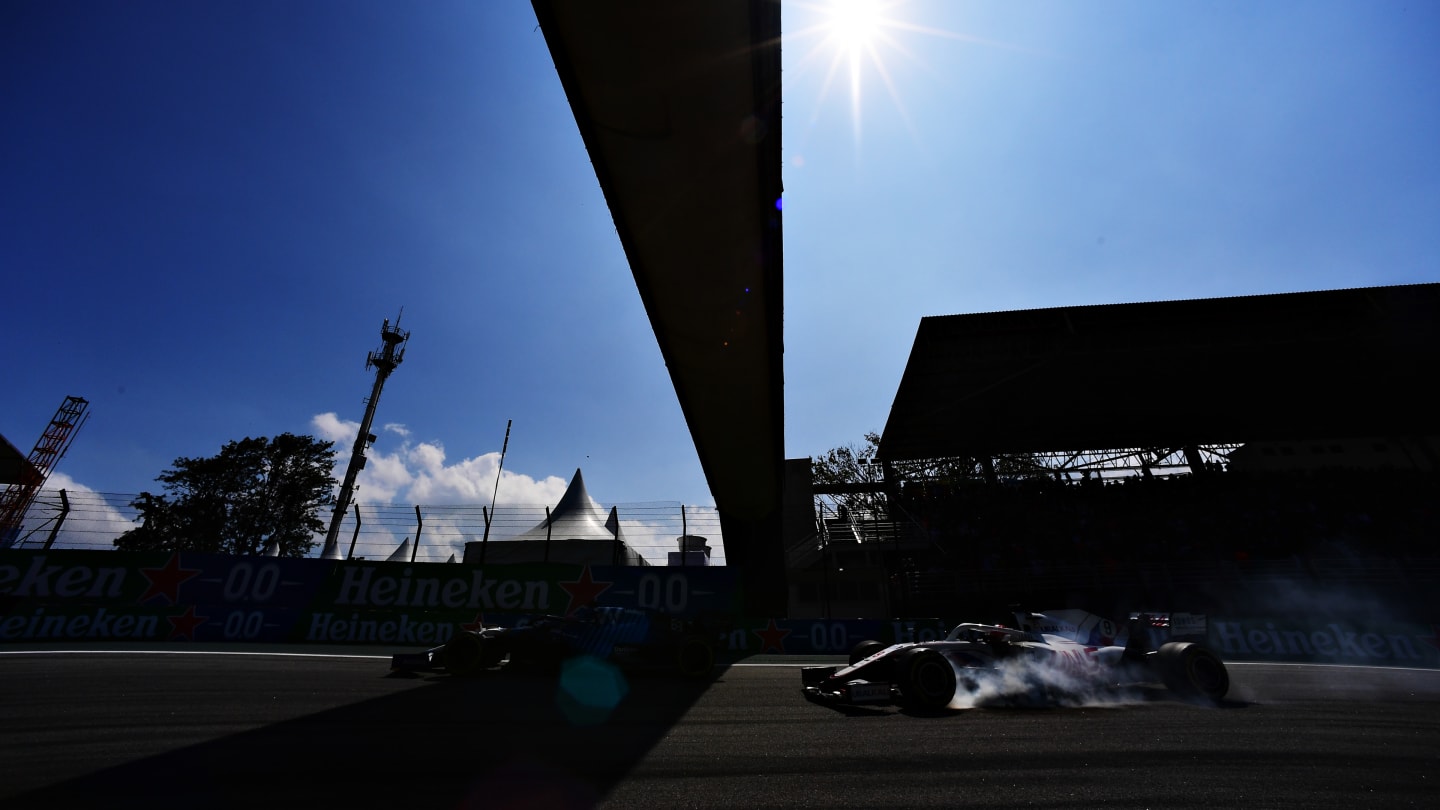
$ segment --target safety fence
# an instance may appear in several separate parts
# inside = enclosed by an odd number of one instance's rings
[[[498,543],[542,525],[547,517],[547,505],[498,505],[494,510],[476,505],[358,504],[353,505],[340,529],[340,546],[346,558],[388,559],[405,540],[418,541],[412,555],[415,562],[446,562],[452,557],[463,561],[466,542],[487,540]],[[113,549],[116,538],[139,525],[139,512],[133,505],[135,494],[53,489],[42,490],[21,528],[16,548]],[[726,564],[718,511],[712,506],[697,506],[665,501],[603,505],[616,511],[625,545],[652,565],[667,565],[669,553],[679,551],[678,539],[684,535],[705,537],[711,550],[708,566]],[[312,553],[318,554],[323,536]],[[328,523],[330,512],[320,515]]]

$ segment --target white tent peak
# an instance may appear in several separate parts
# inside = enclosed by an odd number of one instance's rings
[[[607,512],[587,493],[581,471],[578,467],[569,485],[557,504],[547,512],[548,517],[527,531],[499,542],[470,541],[465,544],[466,563],[527,562],[541,561],[580,564],[643,566],[649,564],[641,553],[627,547],[624,541],[618,509],[612,506]]]
[[[609,516],[586,490],[581,470],[577,468],[568,488],[554,508],[550,511],[548,520],[542,520],[537,526],[511,539],[516,540],[545,540],[548,535],[551,540],[615,540],[619,526],[618,516],[613,508]],[[613,529],[609,524],[614,520]]]
[[[396,550],[387,558],[387,562],[408,562],[411,554],[410,548],[411,544],[410,538],[406,537]]]
[[[566,491],[552,512],[552,521],[557,514],[568,514],[581,511],[592,512],[598,512],[600,507],[589,494],[585,486],[581,469],[578,467]]]

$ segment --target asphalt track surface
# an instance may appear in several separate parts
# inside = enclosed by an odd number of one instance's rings
[[[1440,807],[1440,671],[1248,664],[1232,665],[1232,696],[1218,709],[1185,704],[1156,689],[1140,690],[1124,705],[951,711],[923,715],[890,708],[842,711],[802,700],[795,666],[738,664],[699,684],[633,676],[617,709],[606,717],[574,715],[593,699],[558,701],[556,677],[499,673],[469,680],[446,676],[388,677],[384,658],[245,654],[1,653],[0,805],[10,807],[476,807],[1207,807]]]

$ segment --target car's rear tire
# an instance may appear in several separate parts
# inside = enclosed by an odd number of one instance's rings
[[[473,675],[485,669],[498,665],[501,659],[501,652],[494,644],[477,633],[463,631],[455,634],[447,642],[444,648],[443,662],[447,672],[457,675]]]
[[[900,652],[895,663],[896,681],[907,706],[927,710],[937,710],[946,707],[954,699],[956,691],[956,674],[949,661],[936,651],[920,647],[915,647]]]
[[[685,678],[698,679],[709,676],[713,671],[715,664],[715,652],[713,646],[702,639],[691,637],[682,641],[676,652],[676,662],[678,674]]]
[[[859,662],[884,649],[888,646],[883,642],[876,640],[865,640],[858,643],[852,650],[849,655],[848,662],[852,666]]]
[[[1223,662],[1217,655],[1201,645],[1187,642],[1171,642],[1162,645],[1157,654],[1159,674],[1167,687],[1181,697],[1217,703],[1227,694],[1229,686],[1228,672]]]

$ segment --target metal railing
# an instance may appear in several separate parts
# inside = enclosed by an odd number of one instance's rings
[[[1281,586],[1320,595],[1335,595],[1359,588],[1372,593],[1398,595],[1401,590],[1430,589],[1440,582],[1440,557],[1424,556],[1404,560],[1375,558],[1361,560],[1335,557],[1306,557],[1238,562],[1149,562],[1047,566],[1042,570],[1018,566],[977,567],[960,570],[906,571],[892,583],[905,592],[896,598],[924,601],[940,601],[988,595],[1016,598],[1028,595],[1083,591],[1097,594],[1139,587],[1162,595],[1231,590],[1264,595]]]

